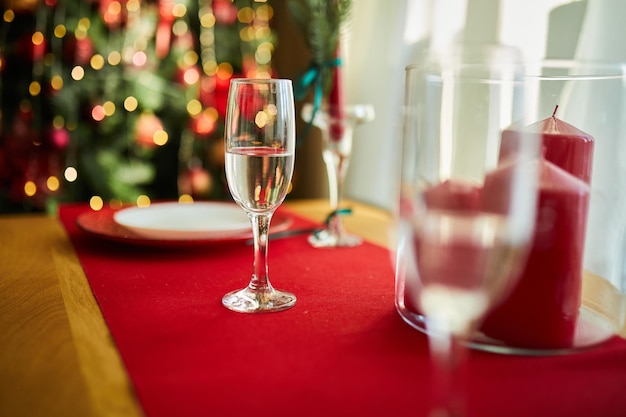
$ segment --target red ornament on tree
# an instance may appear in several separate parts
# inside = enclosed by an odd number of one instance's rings
[[[173,13],[174,1],[172,0],[159,0],[159,21],[157,27],[155,43],[155,50],[158,58],[163,59],[169,52],[171,40],[172,26],[175,17]]]
[[[207,196],[211,190],[213,185],[213,181],[211,176],[204,168],[198,167],[192,167],[185,170],[179,175],[178,184],[179,194],[188,194],[195,198],[198,198]]]
[[[213,0],[213,13],[217,22],[221,24],[229,25],[235,23],[237,19],[238,10],[236,6],[231,1],[227,0]]]
[[[68,36],[63,47],[63,56],[66,61],[80,65],[84,65],[88,63],[93,55],[94,51],[93,43],[90,37],[85,37],[78,39],[74,36]]]
[[[161,121],[155,114],[146,112],[141,114],[137,120],[135,132],[135,139],[138,144],[145,147],[155,147],[156,145],[154,138],[155,133],[160,130],[163,130],[163,126]]]
[[[59,150],[64,150],[67,146],[69,144],[70,138],[69,132],[65,129],[61,128],[52,128],[49,133],[49,137],[51,145],[55,148]]]
[[[17,55],[28,62],[36,62],[42,60],[46,52],[47,46],[47,41],[39,31],[31,34],[27,34],[21,37],[16,43],[16,51],[18,51]]]
[[[249,120],[254,120],[258,112],[263,109],[263,100],[260,91],[253,85],[243,85],[238,91],[238,95],[237,100],[242,116]]]
[[[195,116],[191,119],[191,128],[198,136],[203,137],[208,136],[215,131],[216,125],[216,119],[209,114],[205,111]]]
[[[111,29],[116,28],[124,24],[125,24],[127,16],[125,12],[127,10],[126,7],[127,0],[100,0],[99,11],[105,24]]]

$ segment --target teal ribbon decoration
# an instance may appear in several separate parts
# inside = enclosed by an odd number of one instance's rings
[[[321,65],[313,63],[309,68],[295,84],[294,87],[294,95],[297,100],[302,100],[307,94],[312,87],[314,87],[314,94],[313,111],[302,136],[303,137],[307,136],[317,113],[321,107],[323,96],[323,70],[326,69],[341,66],[341,58],[336,58],[336,59],[323,62]],[[298,139],[298,143],[300,143],[301,139]]]
[[[340,208],[342,209],[337,209],[330,212],[324,221],[324,225],[329,225],[333,218],[340,215],[348,215],[352,213],[352,209],[350,208]]]
[[[313,234],[318,235],[324,231],[324,227],[329,227],[330,224],[335,217],[343,215],[348,215],[352,214],[352,209],[350,208],[341,208],[334,210],[329,213],[323,222],[324,226],[323,228],[319,228],[313,231]]]

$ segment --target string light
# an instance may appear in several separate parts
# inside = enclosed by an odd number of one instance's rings
[[[102,105],[95,105],[92,110],[91,114],[93,119],[98,122],[102,121],[105,117],[105,113],[104,109]]]
[[[190,115],[195,116],[201,113],[202,111],[202,105],[200,101],[196,99],[191,99],[187,104],[187,108],[186,106],[187,111]]]
[[[121,58],[121,53],[118,51],[111,51],[108,56],[107,59],[107,63],[108,61],[109,65],[115,66],[120,64],[122,57]]]
[[[29,86],[29,92],[31,96],[37,96],[40,94],[41,90],[41,86],[39,82],[37,81],[32,81]]]
[[[156,131],[153,135],[153,139],[154,143],[158,146],[162,146],[166,144],[168,141],[169,137],[166,131],[161,129]]]
[[[90,66],[95,70],[100,70],[104,67],[105,61],[103,56],[99,54],[95,54],[91,57],[90,62]]]
[[[64,172],[64,176],[65,180],[69,182],[73,182],[77,180],[78,176],[78,172],[75,167],[71,166],[68,166],[65,170]]]
[[[10,23],[14,20],[15,16],[15,14],[13,10],[11,9],[7,9],[3,14],[3,20],[8,23]]]
[[[35,195],[37,191],[37,187],[35,183],[34,182],[29,180],[25,183],[24,188],[24,192],[26,196],[31,197]]]
[[[184,71],[183,78],[184,82],[188,85],[192,85],[197,83],[199,81],[200,77],[200,73],[197,67],[193,66],[188,68]]]
[[[65,25],[61,24],[60,24],[55,27],[54,32],[55,37],[59,38],[59,39],[63,38],[66,34],[67,33],[67,29]]]
[[[140,1],[138,0],[129,0],[126,5],[128,12],[134,13],[139,11],[140,9]]]
[[[187,194],[181,194],[178,199],[178,202],[182,204],[186,204],[193,203],[194,201],[193,197],[191,195]]]
[[[148,59],[147,54],[143,51],[135,51],[132,57],[132,61],[133,65],[140,68],[147,64]]]
[[[62,89],[64,84],[63,79],[60,75],[55,75],[50,79],[50,84],[53,90],[58,91]]]
[[[102,198],[101,197],[96,195],[97,196],[92,196],[89,201],[90,208],[95,211],[100,211],[104,207],[104,203]]]
[[[37,32],[34,32],[31,38],[33,45],[37,46],[41,46],[43,43],[45,38],[44,37],[43,33],[39,31],[35,31]]]
[[[139,207],[149,207],[151,203],[151,202],[150,198],[146,195],[141,195],[137,197],[136,204]]]
[[[85,75],[85,72],[83,67],[79,66],[75,66],[72,70],[71,72],[71,76],[74,80],[79,81],[83,79]]]
[[[138,100],[133,96],[128,96],[124,101],[124,107],[128,112],[132,112],[136,110],[138,107]]]
[[[107,101],[102,105],[104,112],[105,116],[109,117],[113,115],[115,112],[116,108],[115,104],[111,101]]]
[[[186,15],[187,11],[186,5],[182,3],[177,3],[173,5],[172,9],[172,13],[174,17],[180,18],[184,17]]]
[[[46,184],[47,186],[50,191],[55,192],[60,188],[60,184],[59,179],[55,176],[51,176],[47,178]]]

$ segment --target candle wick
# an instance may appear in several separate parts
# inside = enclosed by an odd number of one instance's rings
[[[552,115],[553,119],[554,118],[558,108],[558,106],[559,108],[558,103],[555,107],[554,111]]]

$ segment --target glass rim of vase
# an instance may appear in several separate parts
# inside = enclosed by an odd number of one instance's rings
[[[558,80],[594,80],[617,79],[626,78],[626,62],[620,61],[567,58],[547,58],[549,59],[531,60],[524,62],[525,73],[524,77],[528,79]],[[540,72],[547,69],[560,72],[548,73]]]

